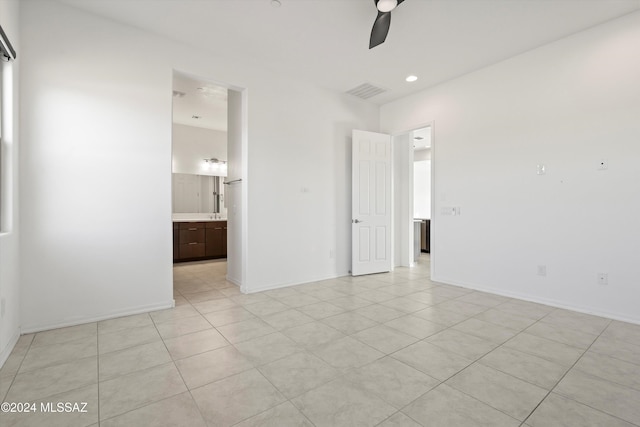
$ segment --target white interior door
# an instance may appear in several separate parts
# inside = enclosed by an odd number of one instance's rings
[[[390,271],[391,266],[391,139],[389,135],[358,130],[354,130],[352,137],[352,270],[353,276]]]

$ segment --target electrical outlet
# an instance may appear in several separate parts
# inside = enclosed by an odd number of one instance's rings
[[[597,276],[597,280],[598,284],[603,286],[608,285],[608,273],[598,273]]]
[[[538,164],[537,167],[537,175],[545,175],[546,173],[546,165],[544,164]]]
[[[537,275],[540,276],[546,276],[547,274],[546,265],[538,265],[537,268]]]

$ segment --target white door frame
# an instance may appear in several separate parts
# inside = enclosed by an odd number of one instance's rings
[[[430,121],[418,126],[413,127],[408,130],[392,133],[392,145],[396,142],[396,138],[406,135],[410,137],[413,132],[429,126],[431,133],[431,218],[431,240],[430,265],[431,275],[433,278],[436,262],[433,247],[435,230],[434,223],[436,216],[436,199],[435,195],[436,173],[436,160],[435,121]],[[409,244],[409,257],[404,263],[411,267],[414,263],[413,252],[413,172],[414,168],[413,161],[413,147],[411,143],[407,146],[407,152],[404,160],[394,158],[393,163],[394,168],[398,167],[407,169],[409,173],[409,197],[405,200],[398,200],[394,190],[394,195],[393,204],[402,203],[408,209],[410,218],[406,218],[407,221],[411,221],[408,232],[407,240]],[[392,227],[392,241],[394,244],[393,252],[399,249],[395,247],[395,233],[403,231],[395,228],[395,220],[391,219],[394,223],[394,227]]]

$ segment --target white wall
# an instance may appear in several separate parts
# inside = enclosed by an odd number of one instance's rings
[[[352,128],[377,130],[379,109],[249,64],[234,62],[47,0],[21,2],[25,68],[21,83],[24,150],[21,161],[23,230],[22,253],[23,321],[27,331],[169,305],[171,301],[171,94],[173,70],[249,89],[248,147],[243,185],[247,200],[248,244],[243,248],[247,291],[291,283],[300,283],[348,271],[350,202],[348,166],[349,136]]]
[[[27,331],[43,329],[172,305],[171,237],[169,231],[171,223],[171,70],[161,56],[154,37],[76,12],[56,2],[21,1],[21,34],[24,48],[21,84],[21,130],[25,140],[21,152],[21,195],[21,215],[24,232],[21,241],[22,266],[21,271],[23,329]]]
[[[243,117],[246,113],[246,93],[235,90],[228,90],[228,110],[227,119],[228,141],[228,177],[227,182],[234,182],[226,185],[225,191],[227,206],[228,229],[227,234],[227,279],[233,283],[240,285],[243,292],[248,291],[246,281],[247,253],[246,210],[247,200],[246,147],[246,131]]]
[[[272,86],[249,91],[250,107],[249,152],[248,165],[249,265],[247,281],[251,289],[255,290],[323,279],[347,274],[351,267],[351,130],[356,129],[376,131],[378,126],[378,108],[347,96],[337,95],[322,89],[286,80],[272,81]],[[251,127],[260,129],[259,134],[252,132]],[[267,89],[270,96],[264,96]]]
[[[222,175],[219,173],[213,173],[202,168],[203,159],[215,158],[226,161],[227,159],[227,134],[226,132],[178,124],[174,123],[172,129],[172,140],[173,144],[172,161],[172,169],[174,173],[206,175]]]
[[[5,310],[0,320],[0,367],[4,364],[20,334],[20,300],[19,269],[19,237],[18,158],[18,148],[19,144],[18,131],[18,112],[19,70],[22,53],[19,37],[19,6],[17,0],[1,0],[0,5],[0,24],[17,52],[18,60],[8,63],[0,62],[3,69],[2,106],[3,112],[1,158],[3,172],[0,191],[2,191],[0,241],[0,300],[4,301]]]
[[[413,264],[412,249],[414,243],[413,232],[413,200],[411,196],[413,193],[413,181],[411,178],[411,169],[407,166],[412,160],[412,143],[410,133],[404,133],[393,137],[392,141],[393,149],[393,216],[394,266],[409,266]]]
[[[431,169],[430,150],[419,150],[414,153],[413,172],[413,199],[414,203],[413,218],[430,219],[431,213]]]
[[[435,121],[436,213],[444,206],[461,206],[461,216],[435,216],[432,250],[438,257],[432,277],[437,280],[640,322],[640,288],[637,271],[640,248],[640,167],[640,78],[640,13],[634,13],[387,105],[381,107],[381,127],[383,131],[396,132],[416,127],[431,120]],[[596,282],[597,272],[609,272],[609,286],[599,286]],[[597,171],[597,162],[604,157],[609,163],[609,170]],[[547,165],[547,175],[536,176],[536,164]],[[537,276],[537,265],[547,265],[547,277]]]

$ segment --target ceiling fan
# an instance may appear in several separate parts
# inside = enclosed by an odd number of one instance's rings
[[[374,0],[378,13],[371,32],[369,50],[383,43],[385,40],[389,31],[390,26],[391,12],[393,10],[405,0]]]

